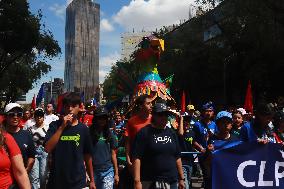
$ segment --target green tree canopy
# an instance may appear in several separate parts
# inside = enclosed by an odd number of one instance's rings
[[[45,29],[45,25],[41,23],[42,15],[40,10],[36,16],[29,11],[29,3],[25,0],[6,0],[4,1],[0,1],[0,85],[1,83],[0,93],[5,94],[7,102],[11,101],[15,101],[18,96],[27,92],[31,89],[33,84],[51,69],[51,66],[46,62],[62,52],[57,42],[51,32]]]

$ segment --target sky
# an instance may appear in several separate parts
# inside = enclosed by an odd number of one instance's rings
[[[180,23],[181,20],[187,20],[189,17],[189,9],[191,4],[194,5],[194,0],[92,0],[96,3],[100,4],[100,50],[99,65],[100,83],[103,83],[104,78],[109,71],[111,67],[116,61],[120,59],[121,47],[121,35],[126,32],[139,31],[154,31],[164,26],[166,26]],[[53,34],[62,50],[62,54],[48,62],[52,67],[51,71],[42,77],[27,94],[27,102],[31,102],[33,96],[37,94],[42,83],[45,82],[50,82],[51,78],[64,78],[65,46],[65,13],[67,5],[73,0],[28,0],[30,6],[30,10],[33,14],[37,14],[39,8],[42,12],[43,16],[42,22]]]

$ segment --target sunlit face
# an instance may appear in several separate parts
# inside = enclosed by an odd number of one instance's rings
[[[18,127],[20,121],[23,115],[23,112],[21,110],[17,109],[14,109],[10,110],[8,113],[7,111],[6,117],[6,121],[8,125],[9,126],[14,127]]]
[[[146,98],[146,99],[143,105],[142,104],[142,109],[146,111],[146,112],[150,114],[152,110],[152,100],[150,98]]]
[[[53,111],[53,105],[52,104],[48,104],[46,108],[46,111],[49,113]]]
[[[78,114],[80,110],[80,108],[79,104],[74,105],[68,104],[69,105],[64,105],[64,109],[65,115],[69,114],[78,115]]]
[[[28,110],[24,112],[23,118],[26,120],[30,119],[31,114],[30,111],[29,112]]]
[[[116,116],[115,122],[116,121],[118,123],[122,121],[120,120],[122,120],[120,115]]]
[[[206,109],[205,111],[204,109],[203,116],[204,118],[208,119],[212,119],[214,114],[214,111],[211,109]]]
[[[36,126],[41,126],[43,124],[44,120],[44,116],[36,116],[34,117],[36,124]]]
[[[234,113],[233,116],[233,124],[238,127],[240,127],[242,125],[243,121],[243,115],[242,117],[241,113],[237,112],[238,113]]]

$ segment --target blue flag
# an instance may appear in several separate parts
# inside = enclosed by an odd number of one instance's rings
[[[274,144],[270,143],[265,145],[258,144],[257,142],[251,142],[249,143],[242,143],[242,144],[214,152],[212,162],[212,189],[237,189],[250,188],[257,189],[255,188],[267,189],[284,188],[284,151],[280,144]]]
[[[41,87],[37,95],[36,100],[36,105],[38,106],[41,102],[44,97],[44,82],[41,86]]]

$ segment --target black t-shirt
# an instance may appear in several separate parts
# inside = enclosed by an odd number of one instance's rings
[[[10,133],[14,138],[18,145],[20,149],[22,154],[25,167],[27,166],[27,162],[28,158],[35,158],[36,151],[35,148],[31,134],[28,131],[20,129],[17,133]]]
[[[87,126],[79,122],[77,126],[67,126],[64,130],[55,148],[52,152],[52,160],[50,173],[48,185],[48,188],[57,189],[67,188],[70,189],[80,189],[86,187],[86,170],[84,164],[84,154],[88,154],[92,155],[92,144],[88,128]],[[49,140],[59,127],[62,123],[62,119],[51,123],[47,132],[45,143]]]
[[[182,152],[193,152],[193,140],[195,136],[195,132],[191,129],[187,129],[184,133],[184,135],[179,135],[179,140],[180,148]],[[193,155],[191,154],[182,154],[181,158],[182,160],[182,164],[185,165],[191,165],[194,160]]]
[[[93,140],[93,166],[94,170],[106,171],[107,170],[111,167],[113,166],[111,160],[111,150],[117,148],[117,141],[114,135],[110,132],[111,137],[109,142],[107,142],[105,137],[102,134],[98,140]]]
[[[180,150],[177,135],[169,128],[161,129],[153,128],[150,124],[140,130],[136,136],[133,147],[132,152],[133,158],[139,158],[141,161],[141,181],[161,181],[172,182],[177,180],[178,172],[177,174],[176,160],[181,157]]]

